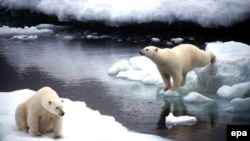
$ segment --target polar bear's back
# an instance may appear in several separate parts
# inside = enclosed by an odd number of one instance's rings
[[[44,102],[46,101],[42,99],[46,99],[59,98],[58,94],[51,88],[49,87],[44,87],[40,89],[36,92],[36,93],[27,99],[23,104],[25,103],[26,108],[27,107],[31,107],[34,105],[38,105],[43,103]],[[32,106],[30,106],[31,104]]]
[[[51,88],[46,86],[47,87],[44,87],[40,89],[37,91],[37,95],[43,97],[45,94],[47,98],[51,98],[49,97],[54,98],[59,98],[58,94]]]
[[[211,54],[209,52],[205,52],[205,51],[200,49],[194,45],[190,44],[182,44],[177,46],[173,48],[172,47],[172,51],[177,54],[178,58],[179,59],[180,59],[181,66],[183,67],[183,71],[186,72],[190,71],[192,68],[196,67],[200,67],[210,63],[211,59]]]

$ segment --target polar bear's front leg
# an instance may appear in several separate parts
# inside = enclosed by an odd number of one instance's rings
[[[184,86],[185,85],[187,73],[183,73],[183,77],[182,80],[183,78],[181,85],[182,86]]]
[[[170,79],[170,75],[168,73],[164,72],[164,70],[162,68],[158,67],[158,69],[163,80],[165,87],[164,85],[163,91],[167,91],[171,86]]]
[[[56,138],[62,138],[63,136],[61,132],[62,128],[62,126],[63,118],[59,117],[58,117],[53,124],[54,136]]]
[[[41,133],[39,131],[39,121],[40,117],[34,114],[34,116],[32,113],[28,113],[27,124],[28,122],[29,130],[29,134],[33,136],[41,136]]]
[[[176,90],[180,87],[183,82],[183,76],[179,71],[177,72],[172,75],[173,81],[173,86],[169,89],[172,90]]]

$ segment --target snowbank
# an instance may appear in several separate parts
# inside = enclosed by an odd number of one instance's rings
[[[146,23],[154,21],[161,22],[170,23],[178,21],[188,21],[192,22],[197,23],[204,27],[225,26],[229,26],[242,21],[249,18],[250,8],[249,10],[250,4],[248,0],[243,1],[225,0],[216,1],[212,0],[202,0],[204,1],[190,0],[186,1],[180,0],[149,0],[142,2],[139,0],[105,0],[107,1],[99,0],[31,0],[33,1],[25,0],[0,0],[0,6],[9,9],[24,9],[43,13],[47,15],[52,15],[57,16],[60,21],[65,21],[76,20],[84,22],[91,21],[98,21],[103,22],[107,25],[115,26],[119,26],[125,24],[136,23]]]
[[[215,93],[218,89],[224,85],[229,85],[231,86],[239,83],[250,82],[250,46],[239,42],[230,41],[228,42],[216,42],[208,43],[205,50],[213,52],[216,55],[217,59],[213,65],[211,64],[201,68],[196,68],[192,71],[188,73],[185,86],[181,88],[180,92],[185,91],[199,91],[210,92]],[[120,62],[118,62],[110,68],[109,73],[111,75],[115,75],[116,77],[120,77],[131,80],[136,80],[146,84],[151,84],[158,85],[162,86],[163,83],[159,73],[155,65],[152,61],[145,57],[141,56],[137,56],[131,58],[128,62],[123,64]],[[242,85],[243,89],[248,89],[249,85]],[[127,60],[123,60],[124,63]]]
[[[76,101],[72,101],[68,99],[64,99],[64,107],[65,113],[63,125],[63,130],[64,138],[59,141],[73,141],[77,140],[96,141],[129,141],[136,141],[140,140],[147,141],[162,141],[167,139],[152,135],[143,134],[132,132],[127,129],[121,124],[115,120],[113,116],[100,115],[99,111],[95,111],[87,107],[84,102]],[[21,90],[10,92],[0,92],[1,99],[0,100],[0,140],[3,141],[37,141],[50,141],[54,140],[52,133],[45,134],[40,137],[33,137],[26,133],[17,130],[15,123],[14,115],[16,106],[30,96],[36,92],[28,89],[23,89],[25,90]]]

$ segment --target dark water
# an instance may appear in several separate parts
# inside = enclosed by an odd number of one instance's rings
[[[125,38],[91,39],[93,40],[78,38],[67,40],[63,39],[63,33],[58,35],[52,35],[39,37],[38,40],[30,41],[23,41],[15,40],[10,37],[0,37],[0,91],[10,91],[27,88],[37,90],[44,86],[49,86],[56,90],[60,96],[76,101],[84,101],[91,109],[99,110],[102,114],[114,116],[116,120],[120,122],[130,130],[143,133],[159,135],[168,138],[180,140],[226,140],[226,124],[249,124],[249,115],[230,114],[218,111],[218,105],[214,104],[192,105],[184,105],[180,98],[166,99],[157,94],[158,89],[154,86],[141,84],[140,82],[129,81],[115,78],[107,74],[108,69],[116,62],[122,59],[126,59],[138,55],[139,50],[144,46],[152,42],[149,40],[142,40],[142,38],[132,39]],[[195,115],[198,119],[198,123],[193,126],[180,125],[169,129],[165,126],[165,116],[169,115],[170,107],[170,102],[174,103],[174,115]],[[194,39],[193,41],[205,44]],[[223,104],[228,102],[220,100]],[[74,36],[78,34],[74,32]]]

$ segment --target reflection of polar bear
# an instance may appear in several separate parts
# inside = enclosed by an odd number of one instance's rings
[[[216,57],[210,52],[206,52],[202,50],[201,50],[195,46],[190,44],[182,44],[170,49],[166,48],[162,49],[152,46],[145,47],[144,49],[140,51],[140,54],[145,56],[149,58],[156,64],[165,84],[164,92],[165,91],[169,89],[171,90],[175,90],[179,88],[180,86],[185,84],[185,81],[187,73],[195,67],[201,67],[206,65],[210,63],[214,63],[216,59]],[[172,87],[171,88],[170,77],[172,77],[174,82]]]
[[[35,94],[22,103],[17,107],[15,115],[16,123],[19,129],[26,132],[29,132],[30,135],[37,136],[41,136],[41,133],[51,132],[54,131],[54,137],[57,138],[61,138],[62,136],[61,132],[62,126],[62,117],[64,114],[62,102],[64,102],[62,101],[54,90],[48,87],[43,87]]]

